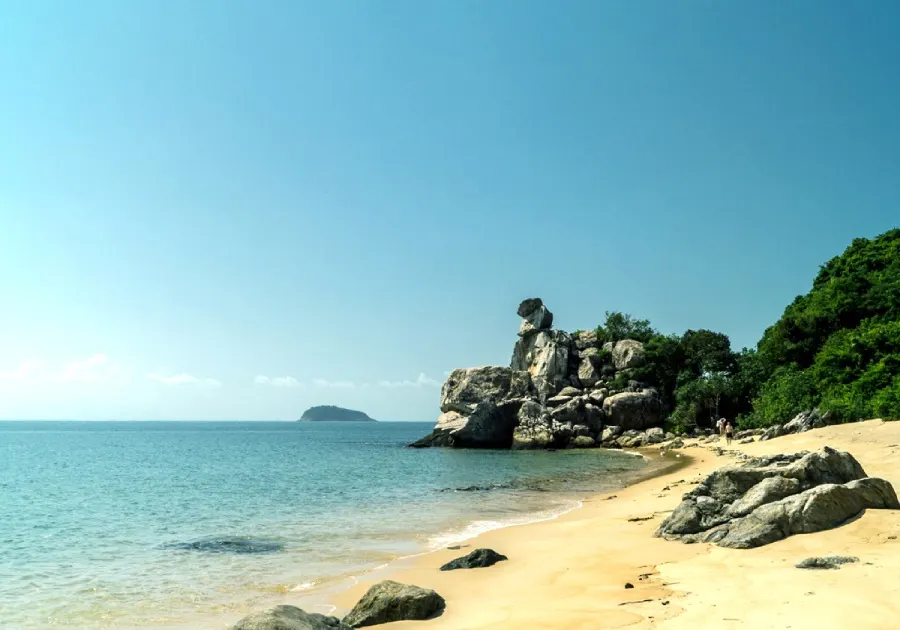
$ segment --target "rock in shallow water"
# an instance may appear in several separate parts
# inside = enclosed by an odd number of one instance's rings
[[[457,558],[447,563],[440,567],[440,571],[447,571],[461,569],[483,568],[492,566],[498,562],[508,560],[506,556],[502,555],[491,549],[481,548],[475,550],[463,557]]]
[[[231,630],[352,630],[351,626],[346,625],[336,618],[313,613],[308,613],[301,609],[290,605],[280,605],[268,610],[247,616],[234,625]]]
[[[443,611],[446,601],[433,590],[386,580],[373,585],[344,619],[343,623],[356,628],[397,621],[410,620],[423,620],[428,619]]]
[[[193,551],[208,553],[253,554],[264,554],[275,553],[283,550],[284,546],[281,542],[254,539],[248,538],[237,537],[233,538],[211,538],[185,542],[167,544],[163,548],[176,550]]]

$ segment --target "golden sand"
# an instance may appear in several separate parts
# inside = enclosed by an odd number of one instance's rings
[[[374,574],[338,597],[336,614],[345,613],[376,579],[392,579],[434,589],[447,600],[446,612],[438,618],[422,622],[401,622],[380,627],[410,630],[545,629],[665,628],[829,629],[897,628],[900,618],[900,511],[868,510],[861,518],[834,530],[798,536],[753,550],[729,550],[705,544],[687,545],[651,537],[659,522],[676,507],[682,494],[707,473],[734,461],[702,447],[682,450],[689,459],[688,465],[608,495],[596,495],[585,501],[583,507],[554,520],[488,532],[471,541],[462,550],[442,550],[397,564],[388,575]],[[900,491],[900,422],[875,421],[831,427],[760,443],[729,447],[754,455],[816,450],[825,445],[854,454],[870,476],[884,477]],[[477,547],[490,547],[510,558],[490,568],[439,572],[438,566]],[[861,562],[833,570],[799,570],[793,564],[816,554],[858,556]],[[649,457],[660,457],[656,451],[647,450]]]

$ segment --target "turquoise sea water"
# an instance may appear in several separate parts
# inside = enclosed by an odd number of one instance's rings
[[[431,430],[431,423],[378,423],[0,422],[0,626],[7,630],[72,629],[223,628],[250,610],[276,603],[294,602],[328,613],[328,594],[349,584],[357,576],[394,559],[445,546],[493,528],[552,517],[573,508],[586,493],[619,487],[644,469],[643,459],[610,451],[520,452],[407,449],[403,445]]]

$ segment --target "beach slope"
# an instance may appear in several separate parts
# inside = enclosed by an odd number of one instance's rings
[[[397,564],[390,571],[389,578],[437,590],[447,601],[446,611],[436,620],[387,625],[412,629],[566,628],[570,630],[605,628],[792,628],[893,628],[900,608],[900,511],[872,510],[838,529],[794,537],[753,550],[730,550],[703,544],[685,545],[652,537],[654,530],[696,481],[715,469],[735,461],[703,446],[682,451],[690,460],[686,466],[609,495],[591,496],[581,508],[554,520],[488,532],[458,550],[443,550]],[[852,453],[871,476],[883,477],[900,489],[900,423],[876,421],[828,427],[810,432],[731,448],[754,456],[819,449],[825,445]],[[441,572],[438,566],[477,547],[490,547],[510,558],[492,568]],[[808,557],[826,555],[858,556],[859,562],[834,570],[801,570],[793,565]],[[364,580],[338,599],[339,612],[350,607],[373,582]]]

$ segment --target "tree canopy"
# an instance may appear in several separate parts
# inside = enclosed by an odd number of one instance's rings
[[[823,264],[808,294],[797,297],[785,310],[781,318],[765,331],[756,348],[733,352],[728,335],[708,330],[689,330],[681,335],[663,335],[651,327],[650,322],[617,312],[607,312],[604,323],[596,329],[600,340],[636,339],[645,343],[645,364],[635,375],[639,380],[657,387],[670,414],[670,422],[678,428],[712,424],[719,415],[738,419],[743,426],[763,426],[786,422],[799,412],[815,407],[846,420],[875,417],[900,418],[900,229],[893,229],[873,239],[855,239],[844,253]]]

